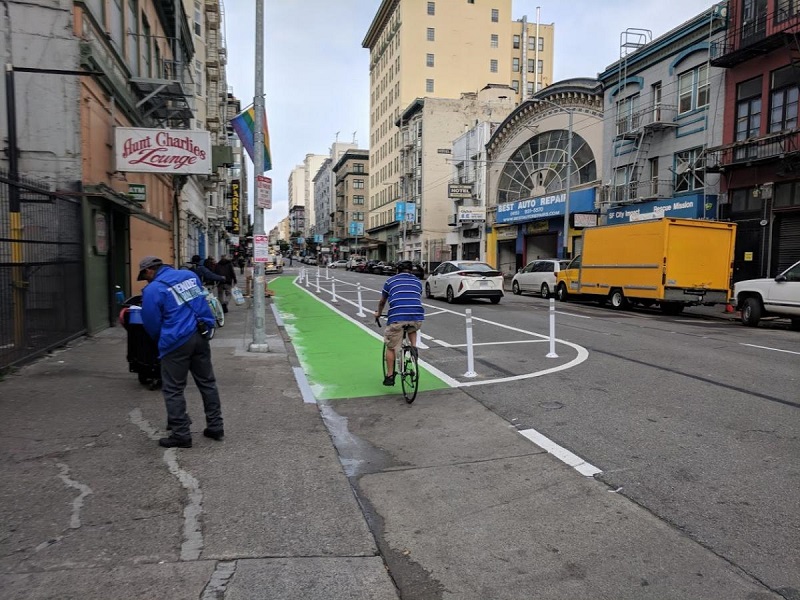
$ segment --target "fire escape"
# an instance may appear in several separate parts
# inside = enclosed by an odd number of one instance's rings
[[[725,68],[734,68],[748,61],[761,58],[776,50],[787,48],[791,57],[789,63],[794,81],[800,80],[800,8],[790,4],[778,9],[774,14],[768,14],[766,3],[756,5],[751,14],[745,14],[741,23],[729,29],[724,39],[711,46],[711,65]],[[747,167],[767,162],[780,161],[777,172],[780,176],[800,173],[800,129],[795,124],[794,128],[738,140],[708,149],[706,153],[706,171],[723,173],[737,167]]]

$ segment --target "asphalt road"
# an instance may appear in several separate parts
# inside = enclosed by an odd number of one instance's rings
[[[601,470],[598,479],[754,579],[789,598],[800,598],[800,436],[800,334],[781,327],[745,328],[736,322],[686,315],[671,317],[648,311],[615,311],[587,303],[556,303],[556,358],[548,358],[548,301],[536,297],[507,295],[498,306],[482,301],[451,305],[439,300],[426,301],[425,346],[420,357],[462,385],[467,393],[520,430],[533,428]],[[339,309],[357,319],[355,283],[360,281],[365,312],[373,310],[385,277],[351,273],[340,269],[329,271],[338,281]],[[474,369],[478,377],[464,377],[468,369],[464,312],[470,308],[474,319]],[[328,298],[323,275],[321,298]]]

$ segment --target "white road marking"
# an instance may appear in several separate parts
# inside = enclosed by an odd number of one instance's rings
[[[797,355],[800,355],[800,352],[793,351],[782,349],[763,346],[745,343],[740,343],[740,345],[762,349]]]
[[[557,314],[561,314],[566,316],[570,316],[578,318],[590,319],[593,317],[589,316],[583,315],[557,310],[555,311]]]
[[[578,456],[562,447],[534,429],[519,430],[519,433],[534,443],[566,464],[573,468],[586,477],[591,477],[603,471],[587,462]]]
[[[690,323],[713,324],[727,324],[727,321],[721,320],[715,320],[689,319],[677,319],[672,322],[686,323]]]
[[[514,344],[537,343],[544,343],[548,341],[547,339],[538,339],[534,340],[528,340],[506,341],[493,342],[473,343],[473,347],[476,346],[490,346],[499,345]],[[447,347],[459,348],[457,347],[466,347],[468,344],[452,344]]]

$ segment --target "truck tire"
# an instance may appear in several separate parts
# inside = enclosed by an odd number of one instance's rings
[[[616,310],[621,310],[627,308],[628,302],[624,295],[624,292],[620,289],[614,289],[609,293],[608,300],[612,308]]]
[[[745,299],[741,312],[741,320],[744,325],[752,327],[756,327],[760,321],[763,311],[760,299],[753,297]]]
[[[562,282],[557,285],[556,294],[557,299],[562,302],[568,302],[568,294],[566,285]]]

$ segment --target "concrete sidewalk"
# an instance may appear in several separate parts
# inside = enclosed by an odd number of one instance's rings
[[[268,355],[245,352],[251,337],[250,310],[234,306],[212,342],[213,360],[222,398],[227,437],[221,443],[202,437],[204,422],[201,399],[192,382],[187,389],[188,410],[193,418],[193,449],[165,450],[156,445],[166,418],[161,391],[148,391],[126,367],[126,332],[120,326],[78,342],[0,381],[2,483],[0,510],[5,531],[0,542],[0,595],[4,599],[86,599],[319,598],[393,599],[398,597],[315,404],[304,403],[293,374],[292,360],[269,307],[267,313]]]

